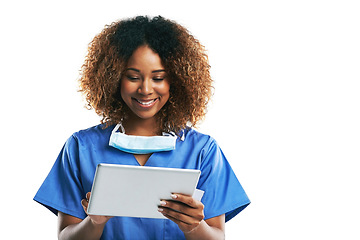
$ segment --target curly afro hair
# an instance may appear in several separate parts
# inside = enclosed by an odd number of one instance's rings
[[[206,107],[212,94],[213,82],[210,76],[210,67],[204,47],[183,27],[173,21],[165,19],[160,16],[152,18],[144,16],[136,17],[118,21],[106,26],[89,44],[87,56],[81,70],[79,81],[80,85],[80,92],[84,93],[89,109],[93,108],[102,118],[101,122],[107,126],[121,122],[128,116],[130,110],[122,99],[120,92],[121,78],[125,71],[129,58],[138,47],[145,45],[149,47],[158,54],[167,73],[171,80],[170,85],[170,96],[168,101],[157,115],[160,129],[166,132],[171,131],[179,132],[179,130],[196,125],[206,115]]]

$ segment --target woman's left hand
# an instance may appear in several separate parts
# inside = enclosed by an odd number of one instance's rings
[[[184,233],[188,233],[196,229],[204,219],[204,206],[201,202],[196,200],[190,196],[176,193],[171,195],[173,200],[161,200],[160,202],[159,211],[166,217],[171,220],[175,222]]]

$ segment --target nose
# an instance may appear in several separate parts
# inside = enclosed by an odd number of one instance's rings
[[[151,95],[153,92],[153,88],[151,79],[147,78],[144,78],[142,82],[138,89],[138,93],[144,95]]]

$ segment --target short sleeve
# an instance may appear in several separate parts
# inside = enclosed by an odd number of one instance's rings
[[[58,211],[60,211],[66,214],[82,219],[86,218],[86,215],[81,204],[81,201],[85,196],[81,182],[79,164],[79,155],[78,142],[76,138],[73,136],[67,140],[50,172],[39,189],[34,198],[34,200],[45,206],[55,214],[57,215]]]
[[[204,148],[201,154],[201,174],[198,185],[198,189],[205,191],[202,201],[205,207],[204,209],[205,219],[207,219],[218,216],[224,213],[226,222],[230,220],[251,203],[248,197],[219,146],[217,144],[215,140],[210,138],[208,146]]]

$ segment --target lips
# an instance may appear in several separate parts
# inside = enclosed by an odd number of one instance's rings
[[[144,107],[150,107],[154,105],[154,103],[160,98],[150,99],[143,99],[131,98],[134,100],[140,105]]]

